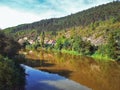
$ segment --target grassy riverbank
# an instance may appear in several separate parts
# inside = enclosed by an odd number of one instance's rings
[[[39,51],[37,52],[42,51],[53,52],[53,53],[57,52],[55,53],[61,53],[59,52],[63,53],[77,56],[86,56],[84,57],[88,56],[86,57],[92,57],[94,60],[99,61],[116,61],[106,55],[98,54],[96,53],[92,55],[84,55],[76,51],[73,51],[69,50],[71,51],[63,49],[61,50],[51,49],[41,48],[37,50],[31,50],[34,52]],[[29,50],[28,49],[28,51],[29,51]]]
[[[98,54],[94,53],[96,54],[91,55],[87,55],[85,56],[91,57],[95,59],[95,60],[104,61],[112,61],[114,60],[106,55]],[[63,53],[67,53],[73,55],[79,55],[84,56],[86,55],[83,55],[75,51],[62,50],[60,51]]]

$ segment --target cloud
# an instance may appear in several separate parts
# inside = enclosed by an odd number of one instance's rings
[[[0,5],[4,5],[10,8],[17,9],[17,10],[26,11],[35,13],[40,14],[44,12],[50,11],[52,11],[50,10],[59,12],[64,13],[66,12],[68,15],[68,13],[72,13],[86,9],[92,7],[90,6],[95,6],[100,4],[107,3],[111,1],[114,1],[112,0],[75,0],[77,1],[73,0],[1,0],[0,3]]]
[[[36,21],[49,17],[51,14],[51,12],[48,12],[46,15],[44,14],[39,15],[31,13],[26,12],[22,12],[15,10],[12,9],[7,7],[0,7],[0,11],[2,12],[0,15],[0,28],[4,28],[17,25],[19,24],[28,23],[35,21]]]
[[[72,13],[76,13],[76,12],[84,10],[89,8],[92,7],[102,4],[107,3],[112,1],[114,0],[1,0],[0,3],[0,13],[1,11],[0,18],[0,28],[4,28],[8,27],[13,26],[24,23],[28,23],[41,20],[42,19],[58,17],[60,17],[68,15]]]

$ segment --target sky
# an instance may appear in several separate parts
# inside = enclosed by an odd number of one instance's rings
[[[2,29],[14,26],[21,24],[27,23],[31,23],[37,21],[39,21],[43,19],[56,18],[66,16],[80,11],[85,10],[89,8],[94,7],[99,5],[108,3],[114,1],[112,0],[0,0],[0,28],[2,28]]]

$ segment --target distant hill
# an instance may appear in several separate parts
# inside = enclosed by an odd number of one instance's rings
[[[50,31],[54,32],[67,29],[68,28],[70,28],[80,26],[85,27],[91,24],[92,23],[94,23],[98,21],[103,21],[108,20],[112,18],[115,20],[120,21],[120,1],[116,1],[114,2],[113,2],[106,4],[91,8],[87,10],[81,11],[83,12],[77,12],[79,13],[69,15],[64,17],[58,18],[46,19],[36,22],[29,24],[25,24],[19,25],[15,27],[12,27],[5,29],[4,30],[5,33],[16,35],[17,37],[21,37],[29,33],[34,36],[37,32],[38,34],[42,31]],[[16,34],[17,32],[17,36]]]

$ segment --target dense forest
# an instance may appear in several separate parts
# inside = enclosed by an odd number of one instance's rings
[[[104,58],[108,60],[111,59],[116,60],[120,60],[120,1],[115,1],[104,5],[102,5],[88,9],[78,13],[69,15],[65,17],[48,19],[44,20],[43,20],[29,24],[18,25],[18,26],[5,29],[4,32],[13,36],[17,40],[22,43],[21,45],[26,49],[36,49],[34,50],[41,48],[41,47],[46,49],[61,51],[69,53],[73,53],[83,55],[91,56],[95,58],[97,57]],[[53,43],[48,43],[49,40],[52,40]],[[31,41],[35,43],[33,43],[31,45]]]
[[[0,90],[24,90],[25,80],[25,73],[23,68],[22,68],[18,62],[17,57],[18,57],[17,55],[19,48],[20,50],[20,45],[15,41],[11,38],[6,36],[5,34],[0,31]]]

